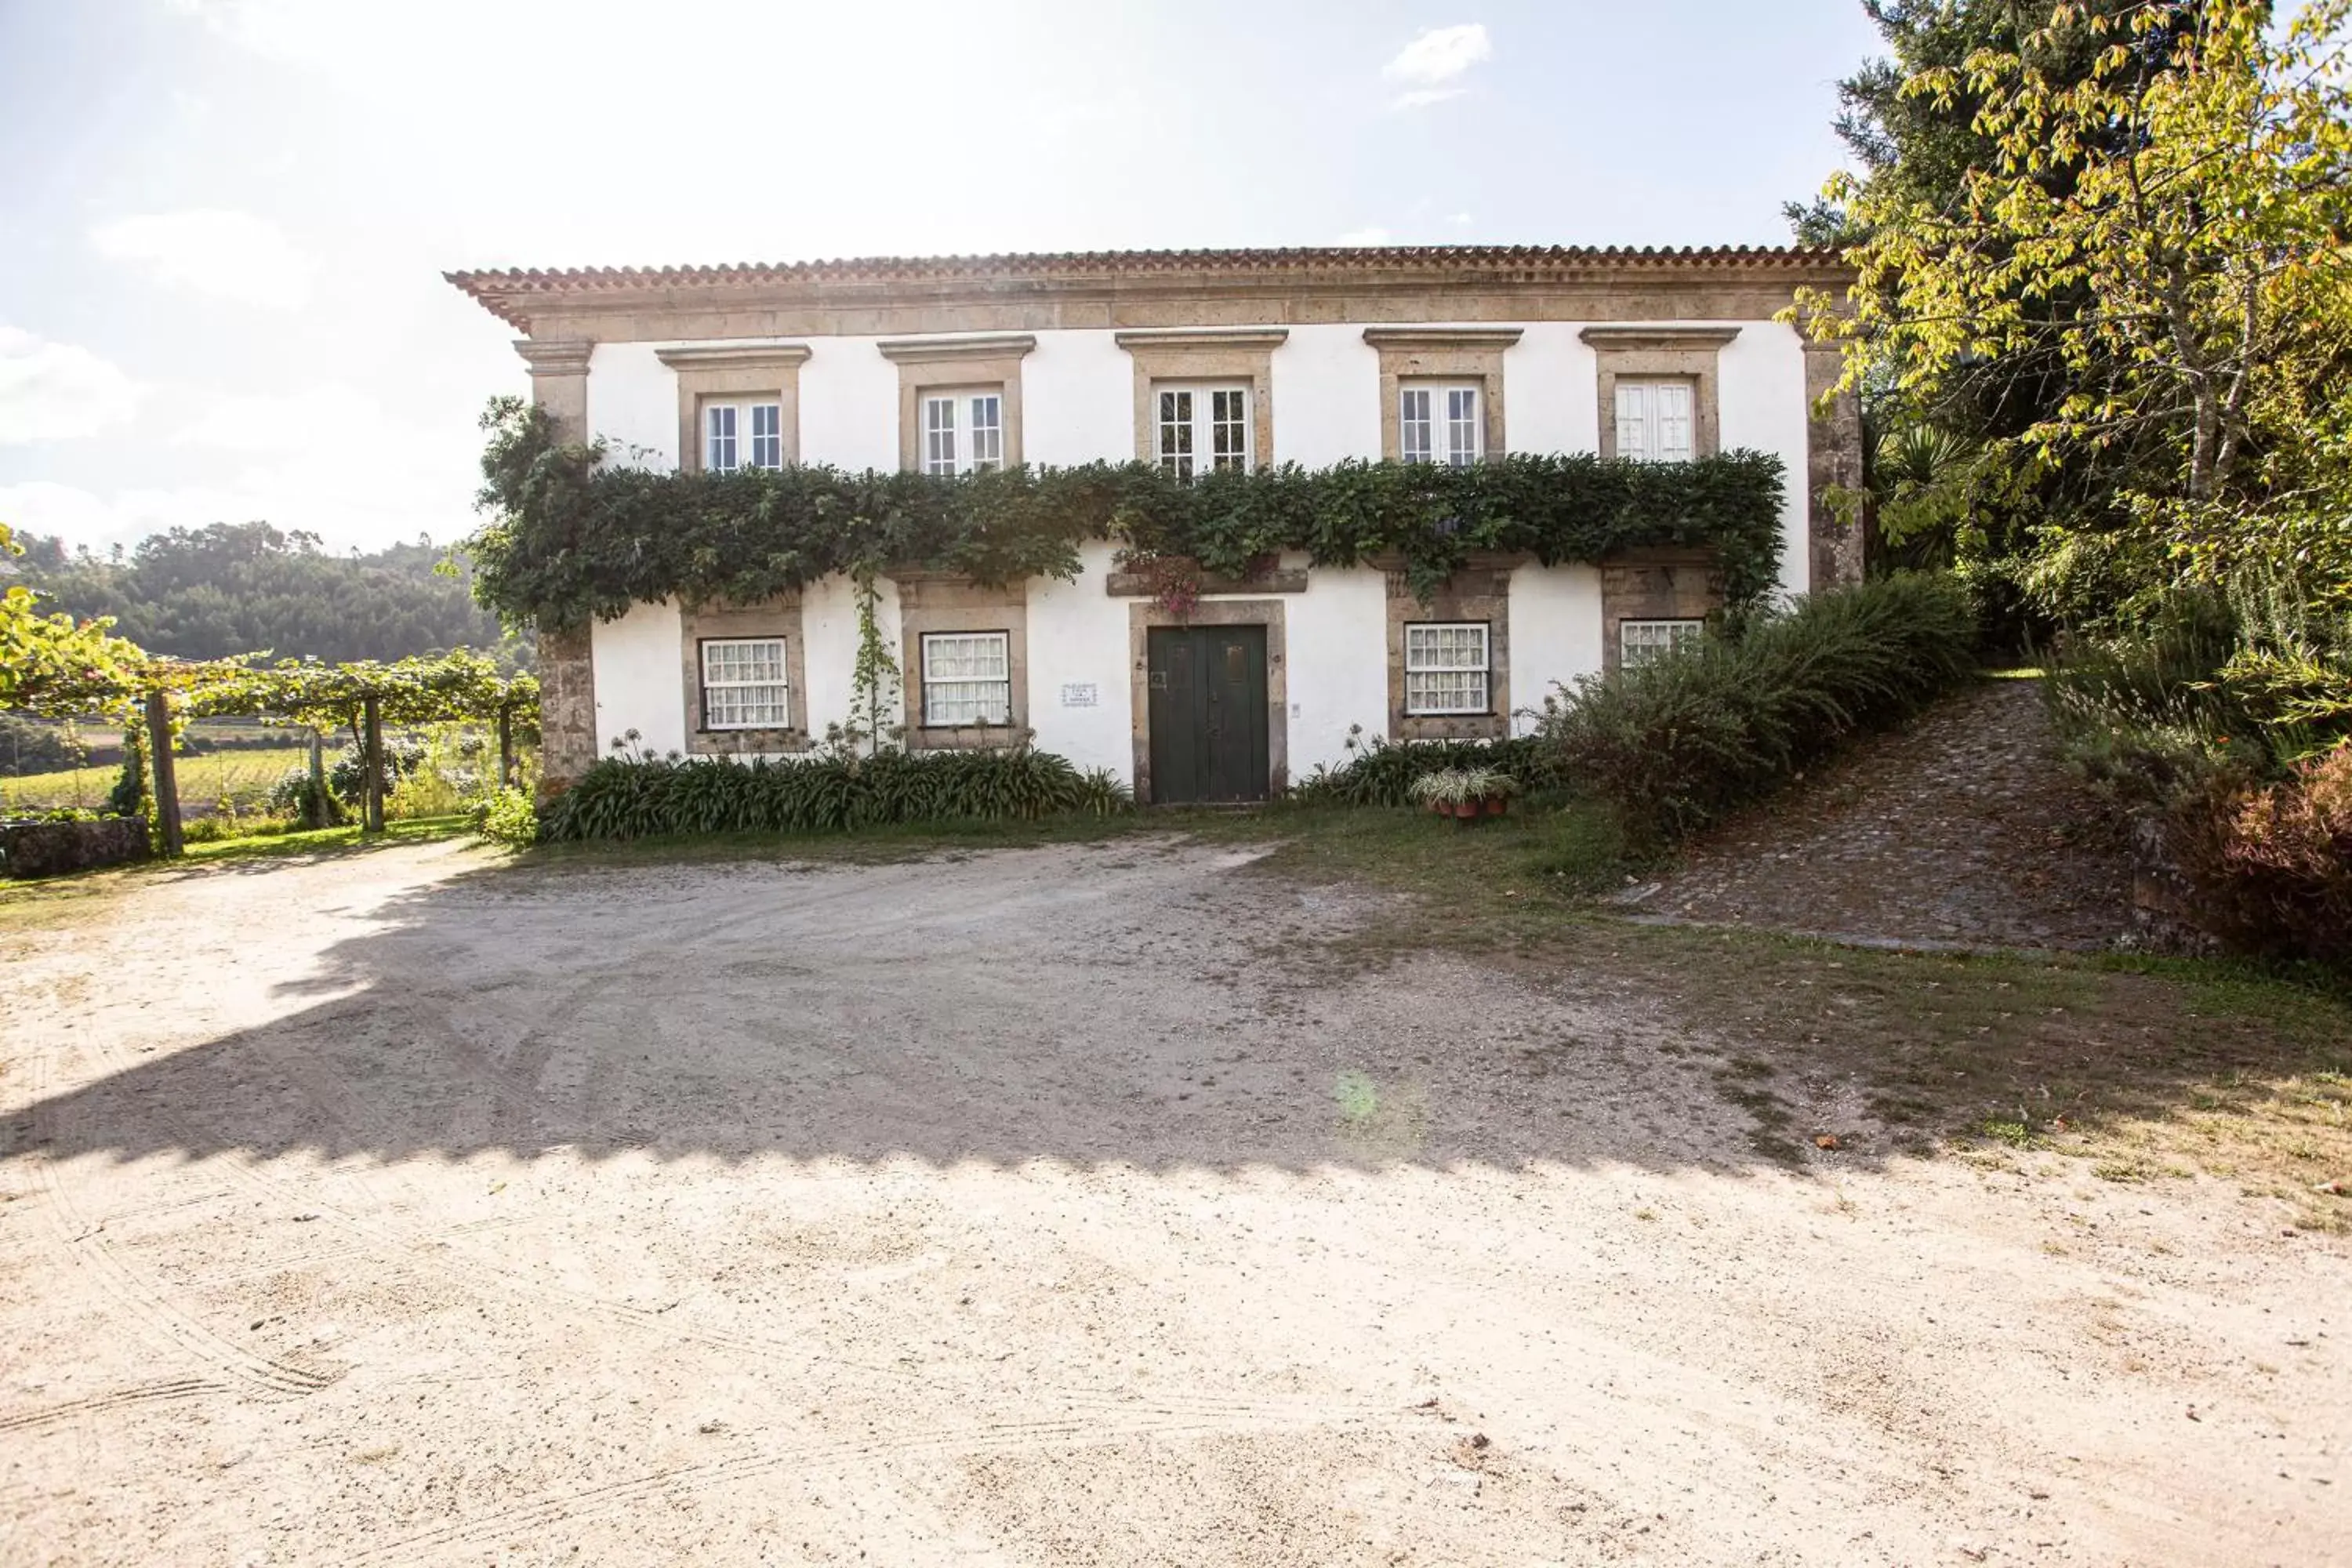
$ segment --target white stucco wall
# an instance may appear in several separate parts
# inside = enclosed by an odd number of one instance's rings
[[[682,618],[675,600],[635,605],[618,620],[594,624],[590,639],[598,754],[604,754],[612,741],[633,729],[640,732],[638,745],[659,755],[685,749],[688,721],[683,686]]]
[[[1104,459],[1125,460],[1134,457],[1134,362],[1108,331],[1066,331],[1036,332],[1036,346],[1022,362],[1023,455],[1031,465],[1069,466]]]
[[[1785,466],[1780,574],[1783,589],[1800,595],[1809,587],[1807,415],[1801,338],[1794,326],[1769,321],[1743,323],[1739,336],[1723,349],[1719,357],[1720,440],[1724,450],[1746,447],[1780,454]]]
[[[801,367],[798,380],[802,461],[829,464],[854,471],[897,468],[899,459],[898,367],[879,353],[875,337],[808,338],[811,356]]]
[[[1027,591],[1028,715],[1039,749],[1059,754],[1081,768],[1107,767],[1125,780],[1132,773],[1132,703],[1128,600],[1111,598],[1104,584],[1115,552],[1108,542],[1082,546],[1082,574],[1076,582],[1032,579]],[[1064,706],[1064,686],[1091,686],[1094,706]]]
[[[1283,595],[1287,656],[1289,767],[1292,779],[1303,779],[1319,763],[1337,767],[1346,760],[1345,743],[1350,725],[1360,725],[1366,738],[1385,736],[1388,721],[1385,574],[1370,567],[1312,571],[1306,593]]]
[[[1334,324],[1295,326],[1271,357],[1275,459],[1319,468],[1350,458],[1377,458],[1380,448],[1379,353],[1363,341],[1362,328]]]
[[[794,676],[802,684],[809,736],[821,742],[829,725],[849,722],[858,641],[856,589],[848,577],[834,576],[809,586],[802,595],[804,668]],[[882,644],[903,663],[899,599],[896,585],[886,579],[877,580],[876,624]],[[903,670],[898,700],[892,701],[885,691],[884,730],[904,723],[905,688],[909,679]]]
[[[662,470],[678,467],[678,416],[676,374],[659,362],[654,345],[639,343],[599,344],[593,352],[588,384],[587,422],[590,434],[608,442],[607,462],[632,463]]]
[[[1601,573],[1590,566],[1541,567],[1528,564],[1513,573],[1508,598],[1513,733],[1527,733],[1532,727],[1531,714],[1556,688],[1602,668],[1603,646]]]

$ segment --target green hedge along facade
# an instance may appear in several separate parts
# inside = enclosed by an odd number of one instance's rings
[[[1304,552],[1315,565],[1347,566],[1396,557],[1413,592],[1427,596],[1476,553],[1527,554],[1544,565],[1589,564],[1643,550],[1703,548],[1715,553],[1732,605],[1761,600],[1779,580],[1785,475],[1779,458],[1744,449],[1685,463],[1649,463],[1585,455],[1507,455],[1465,468],[1352,460],[1313,471],[1292,465],[1181,480],[1147,463],[1013,468],[958,478],[803,466],[717,473],[657,471],[606,462],[603,446],[562,443],[545,412],[517,398],[498,398],[486,412],[483,506],[494,518],[467,542],[478,597],[511,620],[561,631],[622,616],[634,602],[759,604],[835,574],[916,567],[1001,585],[1036,576],[1075,579],[1082,542],[1106,539],[1144,553],[1193,558],[1210,574],[1243,578],[1283,551]]]

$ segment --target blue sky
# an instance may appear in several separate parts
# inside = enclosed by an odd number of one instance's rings
[[[1018,249],[1402,242],[1696,244],[1785,241],[1779,203],[1811,193],[1837,163],[1833,83],[1875,44],[1856,0],[1651,0],[1651,4],[1129,3],[500,0],[0,0],[0,521],[101,547],[163,526],[261,519],[352,546],[469,530],[482,400],[526,385],[506,330],[440,281],[445,268],[737,261]]]

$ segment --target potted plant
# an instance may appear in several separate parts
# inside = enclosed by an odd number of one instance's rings
[[[1517,790],[1517,781],[1509,774],[1493,768],[1480,768],[1470,771],[1466,777],[1464,793],[1466,798],[1476,801],[1486,816],[1501,816],[1507,810],[1509,799]]]
[[[1408,792],[1411,798],[1425,805],[1435,815],[1452,816],[1458,815],[1458,809],[1467,798],[1464,786],[1466,775],[1459,769],[1441,769],[1423,774],[1412,782]]]

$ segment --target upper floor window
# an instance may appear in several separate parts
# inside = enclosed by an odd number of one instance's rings
[[[785,640],[779,638],[705,639],[700,646],[704,730],[780,729],[790,726],[787,698]]]
[[[1693,618],[1629,619],[1620,622],[1620,663],[1628,668],[1669,655],[1685,647],[1696,645],[1704,636],[1705,621]]]
[[[1406,462],[1433,462],[1458,467],[1477,463],[1483,455],[1483,424],[1479,388],[1474,385],[1426,384],[1403,385],[1400,390],[1400,456]]]
[[[729,472],[744,466],[770,469],[782,468],[783,460],[781,405],[776,403],[716,403],[704,405],[704,468],[710,472]]]
[[[930,475],[950,476],[1001,468],[1003,465],[1003,399],[1000,391],[928,394],[921,399],[921,470]]]
[[[1405,628],[1405,710],[1408,715],[1486,714],[1489,710],[1490,628],[1486,622],[1408,624]]]
[[[1641,380],[1620,377],[1614,384],[1616,449],[1619,456],[1638,460],[1685,462],[1695,458],[1693,383],[1685,380]]]
[[[1010,634],[1005,631],[982,632],[925,633],[920,638],[922,722],[927,726],[1003,725],[1011,721]]]
[[[1156,394],[1156,457],[1161,468],[1180,479],[1189,479],[1197,472],[1218,470],[1247,471],[1252,466],[1250,391],[1246,386],[1160,387]]]

